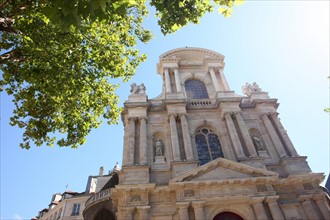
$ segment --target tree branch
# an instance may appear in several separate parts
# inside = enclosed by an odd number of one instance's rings
[[[26,60],[27,59],[23,56],[22,56],[21,52],[17,49],[13,49],[13,50],[6,52],[0,55],[0,64],[3,64],[8,60],[15,62],[21,62]]]
[[[3,10],[9,2],[10,1],[7,0],[3,1],[0,5],[0,10],[3,11]]]

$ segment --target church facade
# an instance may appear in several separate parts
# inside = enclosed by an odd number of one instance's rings
[[[307,163],[306,156],[299,155],[279,119],[277,109],[279,104],[277,100],[268,96],[267,92],[262,91],[256,83],[247,83],[242,87],[243,97],[230,89],[224,74],[224,56],[214,51],[198,48],[181,48],[166,52],[160,56],[157,71],[163,80],[162,93],[156,98],[148,99],[145,86],[132,83],[131,94],[125,103],[122,118],[124,126],[124,139],[122,169],[117,166],[107,175],[103,175],[103,167],[98,176],[89,177],[86,192],[67,197],[62,195],[61,199],[52,201],[52,206],[37,219],[49,220],[58,219],[114,220],[121,219],[134,220],[139,219],[170,220],[199,220],[203,219],[218,220],[225,219],[229,220],[318,219],[330,219],[330,197],[320,185],[324,178],[323,173],[313,173]],[[65,204],[68,208],[66,213],[61,211]]]
[[[122,168],[118,175],[118,184],[94,194],[87,200],[83,214],[85,219],[153,219],[157,220],[180,219],[261,219],[329,219],[329,197],[319,185],[324,178],[324,174],[312,172],[304,156],[299,155],[278,118],[278,99],[270,98],[267,92],[262,91],[256,83],[243,85],[242,90],[245,95],[241,96],[230,90],[224,74],[224,56],[214,51],[198,48],[182,48],[169,51],[161,55],[157,67],[158,74],[163,78],[163,90],[161,96],[148,100],[144,85],[131,84],[131,94],[125,103],[122,118],[125,132],[124,139]]]

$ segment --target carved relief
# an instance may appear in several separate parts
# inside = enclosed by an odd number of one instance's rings
[[[130,202],[140,202],[141,200],[141,195],[137,194],[133,194],[132,196],[131,194]]]
[[[262,184],[257,184],[256,187],[258,192],[266,192],[267,190],[267,189],[266,185]]]
[[[195,195],[195,194],[194,190],[184,190],[184,197],[194,197]]]
[[[312,184],[308,183],[303,183],[303,186],[305,190],[313,190],[313,188]]]

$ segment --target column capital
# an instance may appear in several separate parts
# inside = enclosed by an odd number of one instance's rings
[[[137,207],[137,211],[142,213],[150,210],[150,206],[137,206],[136,209]]]
[[[267,196],[265,199],[266,202],[269,203],[277,202],[277,201],[279,197],[278,195],[276,196]]]
[[[187,117],[187,113],[179,113],[178,115],[180,118],[183,117]]]
[[[138,117],[138,121],[139,119],[140,121],[144,119],[144,120],[148,121],[148,117],[146,116],[141,116],[143,117]]]
[[[252,197],[251,200],[251,204],[255,205],[254,204],[262,203],[264,201],[265,197],[264,196],[260,196],[258,197]]]
[[[267,117],[271,114],[268,112],[264,112],[260,114],[261,117],[265,117],[266,116]]]
[[[205,204],[205,201],[193,201],[195,202],[191,202],[193,203],[191,204],[193,208],[203,208]]]
[[[269,115],[276,117],[280,114],[277,112],[270,112]]]
[[[133,119],[134,122],[139,118],[135,117],[128,117],[128,121],[132,121]]]
[[[169,115],[168,113],[168,118],[170,121],[171,117],[174,117],[175,120],[178,115],[179,114],[174,113],[170,113]]]
[[[177,208],[180,209],[187,209],[189,207],[190,203],[191,202],[177,202],[176,205]]]
[[[127,213],[128,214],[132,214],[135,209],[134,207],[123,207],[119,209],[121,210],[121,211],[126,214]]]
[[[313,196],[313,200],[315,201],[322,200],[326,197],[325,196],[322,192],[321,194],[314,194]]]
[[[299,201],[302,202],[309,200],[311,200],[313,196],[314,195],[310,195],[309,194],[305,195],[300,195],[298,198]]]

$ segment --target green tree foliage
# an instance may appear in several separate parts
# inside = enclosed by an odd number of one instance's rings
[[[119,85],[112,83],[113,79],[120,78],[125,82],[133,76],[138,65],[146,59],[145,54],[140,54],[136,47],[137,41],[148,42],[151,38],[151,33],[141,25],[148,12],[145,0],[54,0],[50,1],[42,0],[4,0],[0,5],[0,67],[2,71],[2,78],[0,82],[0,89],[13,96],[13,101],[16,107],[10,120],[11,125],[21,127],[24,131],[21,147],[29,150],[32,142],[38,146],[45,144],[52,147],[55,143],[59,146],[77,147],[85,142],[85,138],[92,129],[98,127],[104,118],[110,124],[117,122],[121,111],[118,105],[119,99],[115,92]],[[160,27],[164,34],[171,33],[190,23],[198,23],[199,19],[205,12],[209,12],[220,5],[221,14],[228,15],[237,0],[151,0],[150,5],[156,7]],[[62,133],[59,140],[54,139],[58,133]]]

